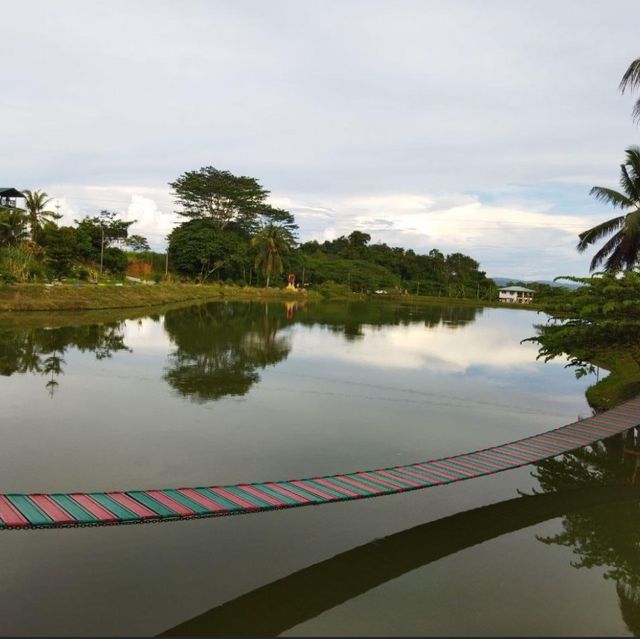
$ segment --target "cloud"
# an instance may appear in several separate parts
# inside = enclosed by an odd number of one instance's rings
[[[555,239],[538,231],[527,240],[524,230],[510,240],[505,227],[514,214],[527,213],[523,228],[541,228],[533,215],[560,213],[554,201],[579,188],[575,209],[609,215],[606,205],[593,206],[586,193],[593,183],[615,185],[624,150],[638,135],[629,115],[634,96],[620,96],[616,85],[631,60],[638,56],[635,41],[640,5],[633,0],[512,3],[507,1],[335,0],[302,3],[290,0],[227,2],[193,0],[187,9],[171,2],[113,0],[107,5],[70,0],[51,3],[23,0],[6,8],[1,67],[5,90],[0,106],[0,118],[5,125],[0,172],[2,182],[22,188],[45,188],[61,198],[73,215],[115,205],[127,214],[134,195],[154,201],[135,204],[145,231],[160,242],[173,208],[166,184],[184,171],[208,165],[259,178],[278,202],[295,201],[306,236],[323,237],[342,232],[346,220],[388,231],[386,237],[426,246],[437,240],[472,250],[489,271],[547,273],[551,261],[561,270],[586,268],[588,257],[575,258],[562,219]],[[485,229],[502,223],[502,233],[472,235],[468,216],[480,215]]]
[[[505,206],[485,204],[477,198],[463,194],[442,196],[413,194],[389,194],[379,196],[367,195],[323,200],[323,205],[335,212],[330,226],[306,214],[306,210],[317,208],[320,195],[289,199],[289,207],[295,212],[302,229],[302,239],[332,239],[356,229],[370,233],[373,241],[403,246],[425,253],[435,247],[446,253],[463,252],[480,261],[482,268],[491,274],[527,278],[551,278],[558,274],[559,264],[569,272],[587,273],[584,257],[576,253],[577,234],[602,219],[597,215],[560,214],[553,211],[551,204],[540,199],[527,207],[525,202]]]
[[[452,328],[444,323],[426,330],[420,323],[395,327],[391,330],[381,331],[376,327],[362,326],[363,339],[351,341],[328,339],[326,335],[314,335],[307,331],[294,333],[294,350],[298,345],[304,350],[322,352],[323,357],[384,369],[420,369],[462,374],[479,367],[514,372],[519,370],[533,372],[541,366],[536,360],[537,347],[529,343],[520,344],[521,336],[511,323],[496,315],[490,324],[484,322],[481,318],[476,320],[472,330],[467,330],[463,327]],[[564,365],[564,361],[558,360],[551,364],[558,366]]]

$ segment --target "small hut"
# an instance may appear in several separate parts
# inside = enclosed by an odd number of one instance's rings
[[[0,187],[0,207],[7,207],[16,208],[16,199],[24,199],[25,197],[23,193],[12,187]]]

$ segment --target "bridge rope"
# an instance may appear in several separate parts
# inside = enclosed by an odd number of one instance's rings
[[[640,396],[607,411],[540,434],[497,446],[462,454],[418,463],[350,473],[293,480],[187,488],[101,492],[47,493],[14,493],[0,494],[0,529],[51,528],[124,524],[169,521],[242,514],[375,497],[432,487],[497,473],[542,461],[598,442],[640,425]]]

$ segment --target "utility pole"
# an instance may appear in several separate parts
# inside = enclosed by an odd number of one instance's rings
[[[168,246],[167,249],[165,259],[165,279],[167,279],[168,275],[168,271],[169,257]]]
[[[103,271],[103,266],[104,244],[104,225],[102,224],[100,225],[101,231],[101,243],[100,264],[100,275],[102,275]]]

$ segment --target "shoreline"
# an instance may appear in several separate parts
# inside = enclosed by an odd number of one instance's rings
[[[263,288],[232,286],[212,284],[162,284],[153,285],[93,285],[71,286],[67,285],[47,286],[40,284],[21,284],[0,286],[0,315],[29,312],[55,312],[145,308],[185,302],[236,300],[241,301],[269,301],[273,300],[296,301],[361,301],[410,304],[451,304],[481,307],[536,311],[543,310],[537,305],[504,304],[500,302],[467,298],[403,295],[374,296],[361,293],[327,296],[316,290],[295,292],[277,288]]]
[[[33,313],[141,309],[154,309],[155,307],[178,303],[233,300],[243,301],[298,300],[308,300],[321,299],[316,293],[296,293],[279,289],[264,289],[227,286],[186,284],[128,285],[119,286],[107,285],[84,285],[80,287],[64,285],[48,287],[40,284],[21,284],[0,287],[0,316],[33,312]]]

